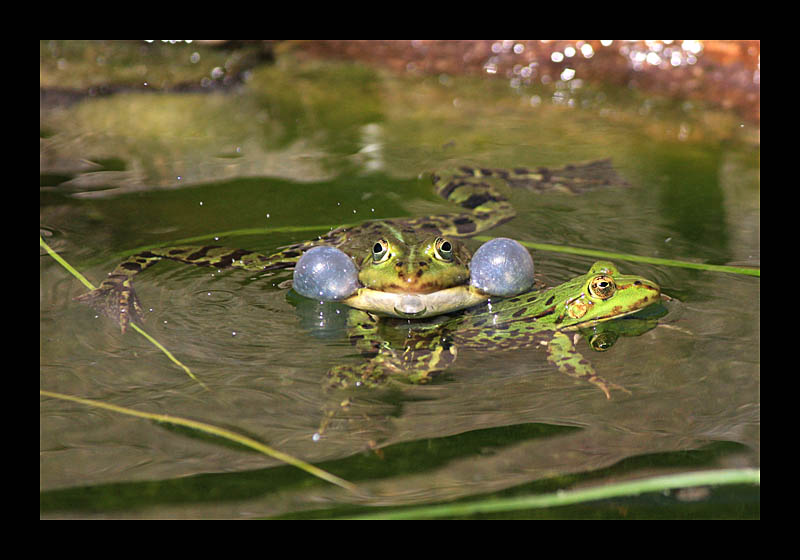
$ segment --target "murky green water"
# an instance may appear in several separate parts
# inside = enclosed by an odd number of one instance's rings
[[[619,268],[655,280],[676,300],[661,326],[639,337],[622,339],[605,354],[580,346],[602,376],[630,390],[607,401],[597,389],[557,373],[537,349],[502,353],[468,350],[433,384],[389,392],[357,393],[349,410],[334,421],[322,439],[313,440],[325,409],[342,397],[325,392],[320,381],[330,366],[357,359],[334,309],[319,327],[319,309],[298,307],[281,284],[290,274],[262,278],[162,262],[137,278],[137,291],[147,311],[146,329],[180,359],[211,389],[206,391],[136,333],[121,334],[112,323],[71,300],[85,289],[45,254],[40,258],[40,388],[147,411],[187,417],[235,430],[329,470],[369,490],[371,498],[356,497],[261,455],[135,418],[43,397],[40,406],[40,484],[42,517],[230,517],[297,516],[317,509],[333,516],[359,506],[422,504],[499,492],[531,492],[683,470],[760,464],[760,278],[623,262]],[[753,127],[728,114],[625,94],[582,90],[565,96],[473,78],[390,77],[360,66],[295,62],[280,57],[276,65],[257,67],[243,85],[223,92],[170,94],[135,91],[42,106],[40,228],[48,243],[97,285],[122,258],[137,249],[192,239],[265,252],[360,219],[449,212],[453,207],[436,198],[422,172],[458,162],[498,167],[552,165],[609,157],[631,185],[580,195],[513,193],[519,217],[489,234],[538,242],[700,262],[760,266],[760,150]],[[552,284],[585,272],[594,259],[535,251],[536,269]],[[280,231],[296,226],[320,226],[317,232]],[[681,512],[677,497],[661,511]],[[591,516],[588,509],[562,515]]]

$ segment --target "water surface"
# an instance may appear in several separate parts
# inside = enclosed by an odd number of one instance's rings
[[[288,273],[268,277],[161,262],[135,280],[147,313],[145,329],[192,369],[210,390],[205,390],[136,333],[126,333],[71,299],[86,290],[45,254],[40,258],[40,388],[142,410],[187,417],[232,429],[327,469],[369,490],[370,497],[358,497],[256,453],[138,419],[47,398],[40,403],[40,497],[43,517],[253,517],[295,515],[323,508],[331,516],[355,506],[423,504],[514,489],[539,491],[555,481],[594,483],[685,469],[760,465],[760,278],[619,261],[621,271],[651,278],[675,299],[661,326],[639,337],[621,339],[606,353],[593,352],[583,340],[578,346],[604,378],[628,389],[607,401],[597,388],[558,374],[538,348],[503,353],[463,349],[454,365],[430,385],[353,394],[350,408],[336,417],[322,438],[315,438],[324,412],[343,398],[324,390],[322,380],[330,366],[359,359],[347,340],[342,313],[287,297]],[[450,212],[453,207],[435,197],[424,172],[459,162],[497,167],[553,166],[608,157],[629,184],[575,196],[513,192],[518,218],[489,233],[521,240],[709,263],[760,266],[760,155],[751,125],[723,112],[631,97],[610,104],[609,95],[584,91],[570,104],[560,95],[471,78],[396,77],[351,64],[280,62],[257,68],[241,87],[211,94],[130,92],[42,107],[40,230],[52,247],[96,284],[126,255],[138,249],[193,240],[266,252],[362,219]],[[537,272],[553,285],[588,270],[593,258],[534,251]],[[304,232],[289,230],[297,225],[319,228]]]

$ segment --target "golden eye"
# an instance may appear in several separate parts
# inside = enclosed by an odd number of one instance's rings
[[[434,242],[434,246],[436,257],[444,261],[449,262],[454,259],[454,253],[453,255],[454,248],[451,242],[445,239],[437,237]]]
[[[390,255],[389,250],[389,246],[388,242],[384,239],[379,239],[373,246],[372,251],[373,263],[377,264],[386,261]]]
[[[591,296],[604,300],[611,298],[614,294],[616,290],[616,286],[612,277],[607,275],[598,275],[591,280],[588,287]]]

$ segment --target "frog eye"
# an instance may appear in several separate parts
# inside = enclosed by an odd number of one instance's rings
[[[390,256],[389,249],[389,243],[384,239],[379,239],[373,246],[372,250],[373,264],[381,263],[387,260]]]
[[[444,261],[449,262],[453,260],[454,256],[454,248],[451,242],[445,239],[437,237],[434,242],[434,246],[436,257]]]
[[[591,280],[588,287],[591,296],[604,300],[611,298],[614,294],[616,290],[616,286],[612,277],[607,275],[598,275]]]

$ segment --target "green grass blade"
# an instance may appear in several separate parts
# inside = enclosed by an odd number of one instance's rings
[[[148,333],[134,323],[130,323],[129,326],[135,330],[163,353],[167,356],[166,357],[186,372],[188,376],[202,386],[204,389],[209,390],[205,383],[195,376],[191,370],[184,364],[177,359],[171,352]]]
[[[40,235],[40,247],[44,248],[47,253],[57,262],[88,288],[88,289],[92,290],[96,287],[90,282],[79,272],[75,269],[65,260],[59,255],[45,242]]]
[[[566,246],[522,241],[522,244],[529,248],[543,251],[582,255],[597,258],[649,263],[657,265],[739,274],[760,277],[760,269],[756,268],[698,263],[678,260],[619,253]],[[334,228],[323,226],[286,226],[274,228],[256,228],[237,230],[220,233],[210,236],[194,237],[171,242],[174,245],[180,245],[206,241],[211,237],[233,237],[245,235],[268,235],[272,233],[288,233],[329,230]],[[488,236],[475,236],[476,241],[486,242],[494,238]],[[145,247],[131,251],[131,254],[153,248]],[[351,227],[357,224],[342,224],[343,226]]]
[[[549,494],[503,499],[495,499],[468,503],[448,504],[383,512],[356,517],[356,519],[414,519],[452,517],[571,505],[610,498],[633,496],[649,492],[662,492],[670,489],[709,485],[750,484],[760,485],[760,469],[724,469],[683,473],[623,482],[590,488],[556,492]]]
[[[760,277],[760,268],[707,264],[655,257],[651,257],[558,245],[521,241],[522,244],[529,248],[543,251],[582,255],[597,258],[649,263],[657,265],[739,274]],[[182,245],[200,242],[207,243],[210,238],[217,238],[256,235],[268,236],[273,233],[299,233],[325,230],[330,231],[334,227],[322,226],[285,226],[272,228],[253,228],[236,230],[178,240],[171,240],[170,245]],[[153,249],[152,245],[126,251],[123,256]],[[477,236],[473,239],[483,242],[491,240],[491,236]],[[351,227],[358,224],[341,224],[335,227]]]
[[[171,361],[186,372],[189,377],[198,383],[204,388],[209,389],[202,381],[197,378],[189,368],[177,359],[174,355],[155,339],[145,331],[135,324],[131,323],[131,327],[144,337],[167,356]],[[92,290],[96,287],[90,282],[78,271],[52,249],[40,235],[40,246],[56,261],[89,289]]]
[[[324,470],[292,456],[274,449],[257,441],[229,430],[205,423],[171,415],[149,413],[102,402],[44,390],[40,390],[40,396],[49,397],[78,403],[88,406],[100,408],[131,416],[148,419],[153,421],[177,425],[196,430],[232,441],[245,446],[273,458],[296,467],[316,477],[346,489],[352,492],[360,492],[357,486]]]
[[[597,258],[649,263],[658,265],[696,269],[717,272],[722,272],[747,275],[760,277],[760,269],[752,268],[689,262],[677,260],[643,256],[564,246],[523,241],[520,243],[529,248],[543,251],[582,255]],[[474,239],[484,242],[493,239],[487,236],[479,236]]]

